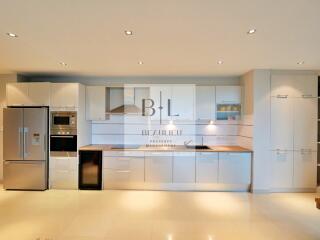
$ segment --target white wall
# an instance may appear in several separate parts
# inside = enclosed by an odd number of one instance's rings
[[[0,75],[0,183],[3,179],[3,108],[7,107],[6,106],[6,87],[5,87],[7,82],[16,82],[17,80],[17,75],[15,74],[9,74],[5,75]]]

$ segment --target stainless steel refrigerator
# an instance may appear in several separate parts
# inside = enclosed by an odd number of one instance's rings
[[[3,118],[3,138],[4,174],[4,189],[29,190],[43,190],[47,189],[48,183],[48,108],[41,107],[33,108],[8,108],[4,109]]]

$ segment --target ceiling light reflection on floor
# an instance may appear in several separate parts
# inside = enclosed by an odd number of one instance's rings
[[[146,211],[151,210],[157,207],[159,207],[163,200],[161,196],[157,192],[143,191],[125,191],[121,197],[120,202],[121,200],[121,205],[126,208],[133,211]]]

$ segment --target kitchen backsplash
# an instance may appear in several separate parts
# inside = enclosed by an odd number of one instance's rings
[[[185,141],[191,141],[190,144],[219,145],[239,145],[248,148],[252,148],[252,126],[249,121],[217,121],[212,124],[205,122],[194,122],[190,121],[182,122],[182,121],[170,123],[171,122],[164,122],[161,126],[158,121],[151,121],[140,116],[132,115],[112,115],[109,120],[103,121],[92,121],[92,143],[95,144],[167,144],[165,143],[179,145],[184,144]]]

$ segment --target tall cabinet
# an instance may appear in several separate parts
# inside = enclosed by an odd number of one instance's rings
[[[271,76],[271,167],[272,171],[271,186],[274,191],[297,190],[297,191],[314,190],[317,185],[317,90],[317,79],[316,75],[296,75],[276,74]]]

